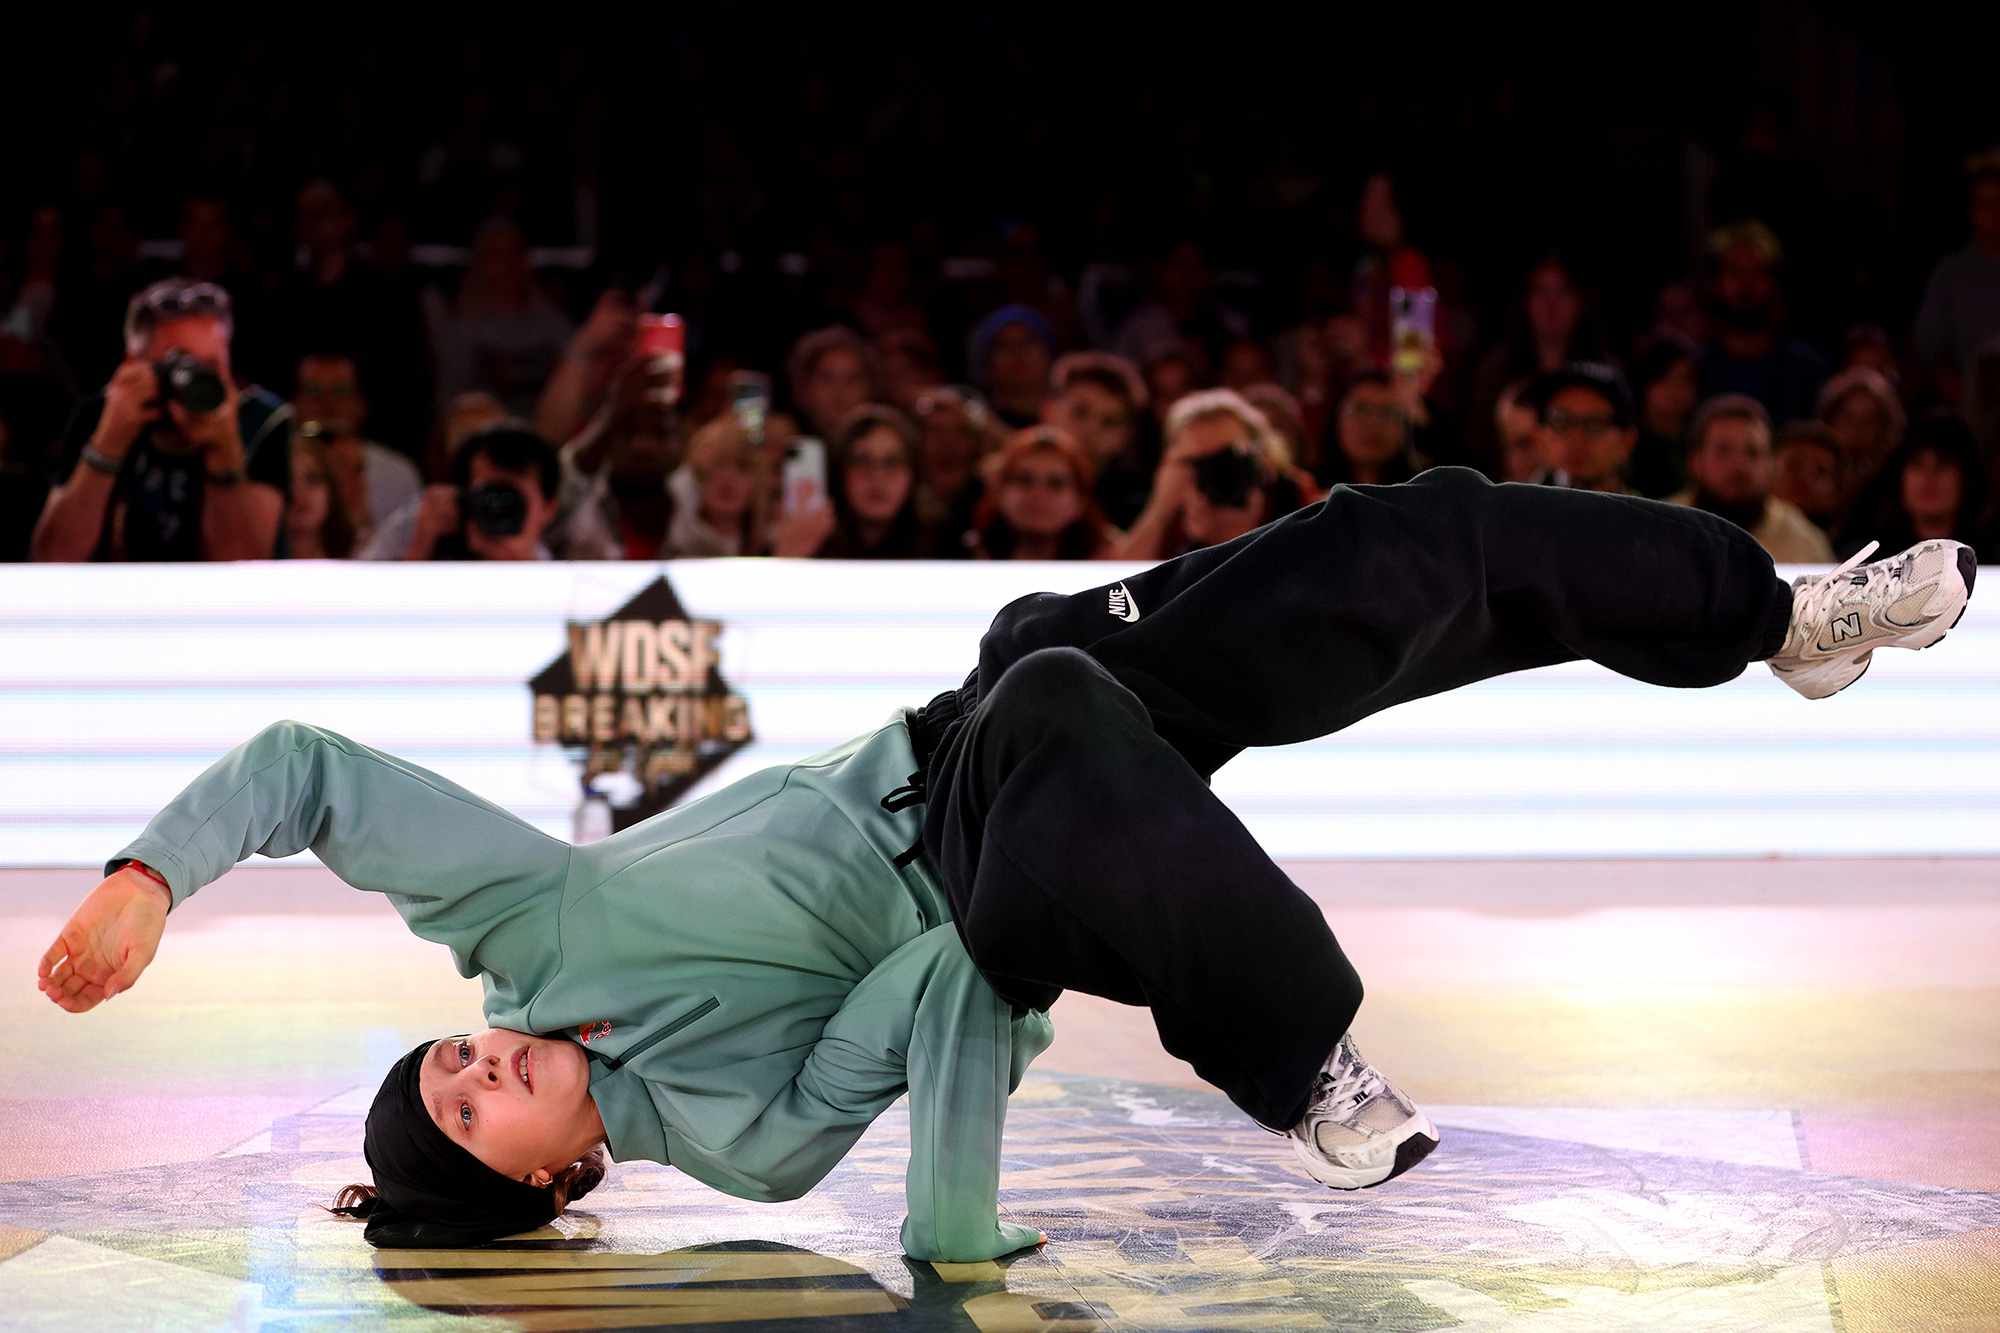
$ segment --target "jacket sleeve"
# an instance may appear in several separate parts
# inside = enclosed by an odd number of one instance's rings
[[[873,1119],[909,1090],[911,1153],[906,1182],[908,1214],[900,1229],[904,1251],[914,1259],[956,1262],[984,1261],[1037,1243],[1037,1231],[998,1220],[997,1199],[1002,1128],[1008,1094],[1017,1086],[1029,1060],[1048,1046],[1052,1033],[1046,1014],[1032,1010],[1016,1018],[974,966],[950,923],[931,929],[888,956],[848,994],[796,1078],[728,1152],[733,1166],[765,1182],[774,1198],[795,1198],[812,1188],[846,1153]]]
[[[288,720],[269,725],[207,768],[105,865],[107,876],[126,859],[139,859],[167,878],[173,908],[253,853],[279,859],[309,847],[339,878],[355,888],[385,893],[414,933],[452,948],[462,976],[472,977],[482,970],[474,956],[506,932],[559,901],[573,848],[434,773],[314,725]]]

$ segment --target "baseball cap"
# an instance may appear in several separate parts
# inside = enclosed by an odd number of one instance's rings
[[[1596,393],[1611,406],[1615,423],[1621,429],[1630,428],[1636,422],[1636,410],[1631,392],[1622,374],[1611,364],[1599,362],[1573,362],[1538,377],[1522,400],[1537,413],[1538,418],[1546,419],[1548,403],[1559,393],[1568,388],[1584,388]]]

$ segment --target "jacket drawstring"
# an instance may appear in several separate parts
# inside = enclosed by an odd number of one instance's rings
[[[891,813],[896,813],[927,800],[927,791],[923,772],[920,768],[911,774],[904,785],[892,790],[880,800],[881,808]],[[922,852],[922,841],[920,833],[917,841],[893,859],[893,864],[898,868],[904,868]]]

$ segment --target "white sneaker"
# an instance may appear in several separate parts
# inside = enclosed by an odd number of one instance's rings
[[[1344,1035],[1322,1068],[1306,1115],[1289,1132],[1295,1153],[1311,1177],[1334,1189],[1357,1189],[1376,1185],[1404,1172],[1425,1158],[1438,1144],[1440,1135],[1432,1120],[1363,1059],[1349,1035]]]
[[[1772,672],[1808,699],[1828,698],[1863,676],[1877,647],[1926,648],[1942,640],[1964,612],[1976,577],[1977,563],[1973,549],[1953,540],[1933,540],[1920,543],[1895,557],[1859,565],[1879,545],[1873,541],[1828,574],[1795,578],[1792,625],[1784,646],[1768,663]]]

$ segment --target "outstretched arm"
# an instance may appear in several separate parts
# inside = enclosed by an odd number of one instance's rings
[[[847,1152],[869,1124],[907,1088],[911,1098],[911,1155],[906,1184],[908,1214],[900,1230],[904,1249],[912,1258],[956,1262],[986,1260],[1040,1243],[1040,1232],[998,1220],[997,1203],[1001,1134],[1008,1097],[1028,1064],[1053,1038],[1046,1014],[1036,1011],[1015,1017],[975,968],[950,924],[933,928],[890,955],[856,986],[826,1027],[800,1074],[728,1152],[729,1166],[762,1184],[771,1199],[797,1198],[813,1187]]]
[[[105,865],[108,876],[128,859],[137,859],[166,877],[173,907],[251,854],[284,858],[308,847],[350,886],[387,895],[415,934],[451,947],[462,976],[478,975],[477,952],[531,912],[549,909],[558,901],[573,848],[436,774],[318,726],[287,720],[270,725],[211,765]]]

